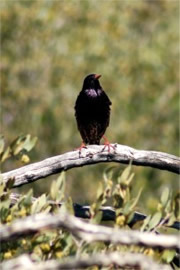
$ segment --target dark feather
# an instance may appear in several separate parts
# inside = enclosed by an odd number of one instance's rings
[[[110,118],[110,108],[111,102],[99,83],[98,79],[95,74],[91,74],[86,77],[84,81],[83,87],[77,98],[75,105],[75,116],[77,121],[77,125],[84,143],[87,144],[100,144],[100,140],[104,134],[109,124]]]

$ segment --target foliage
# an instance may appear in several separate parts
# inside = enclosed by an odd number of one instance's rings
[[[125,251],[129,249],[132,252],[137,252],[149,255],[159,261],[170,263],[173,259],[175,255],[175,250],[163,251],[159,249],[149,249],[141,247],[137,247],[133,246],[129,247],[109,243],[90,243],[80,240],[66,231],[61,229],[44,230],[32,235],[25,237],[20,237],[14,241],[3,243],[2,242],[0,256],[1,261],[12,258],[24,253],[31,254],[35,261],[45,260],[53,258],[64,258],[70,255],[75,256],[78,254],[90,254],[98,252],[111,251]],[[100,207],[107,204],[111,204],[116,210],[116,218],[115,222],[111,222],[110,226],[130,229],[129,225],[139,202],[140,193],[134,198],[132,198],[133,178],[134,175],[131,171],[131,164],[122,173],[111,167],[104,172],[102,183],[97,190],[97,196],[95,201],[91,206],[91,213],[90,222],[98,224],[101,223],[101,214]],[[43,194],[34,201],[32,189],[26,194],[17,198],[12,204],[11,188],[14,180],[9,180],[6,185],[1,182],[0,189],[0,196],[1,200],[0,213],[2,224],[11,224],[14,220],[38,213],[57,213],[59,210],[58,202],[65,201],[60,211],[67,211],[72,214],[72,200],[66,196],[66,188],[65,173],[61,173],[57,180],[52,183],[49,194]],[[172,198],[170,192],[166,189],[160,198],[158,210],[153,216],[149,216],[143,221],[135,223],[131,229],[135,228],[142,231],[159,231],[163,225],[161,221],[161,217],[165,218],[168,216],[170,223],[174,222],[176,215],[176,206],[175,199]],[[53,200],[55,203],[51,204]]]
[[[158,150],[178,155],[178,82],[178,55],[179,39],[178,22],[179,14],[178,1],[159,0],[155,1],[99,1],[91,0],[51,1],[47,0],[41,1],[11,1],[1,0],[1,53],[2,123],[4,136],[10,142],[21,133],[29,133],[39,138],[39,142],[31,157],[35,161],[73,149],[80,144],[80,137],[76,127],[73,108],[77,94],[81,88],[83,78],[87,73],[97,72],[103,75],[101,81],[113,103],[110,128],[106,131],[110,141],[125,144],[142,149]],[[163,186],[176,187],[173,175],[151,169],[144,169],[135,169],[137,180],[134,191],[136,194],[143,184],[145,191],[141,198],[142,206],[153,211],[157,201],[155,197],[160,196]],[[103,169],[104,165],[98,165],[93,168],[89,167],[78,169],[68,173],[68,189],[77,202],[92,202],[95,195],[94,191]],[[18,161],[11,160],[2,166],[2,170],[9,170],[20,165]],[[35,191],[41,193],[49,190],[49,184],[35,184]]]
[[[25,135],[21,135],[16,138],[16,139],[12,141],[9,146],[5,146],[5,140],[2,134],[0,134],[0,162],[1,164],[8,160],[8,159],[13,158],[19,159],[22,163],[23,164],[30,162],[30,157],[26,154],[31,151],[35,145],[37,141],[37,137],[33,137],[29,134]]]

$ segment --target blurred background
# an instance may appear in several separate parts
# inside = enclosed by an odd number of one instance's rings
[[[38,137],[38,142],[35,148],[30,154],[31,162],[39,161],[51,156],[58,155],[76,148],[80,145],[81,139],[77,129],[74,114],[74,103],[81,88],[84,77],[90,73],[102,73],[101,83],[112,102],[111,122],[106,134],[110,142],[124,144],[138,149],[164,151],[175,155],[179,155],[179,124],[178,120],[179,112],[178,80],[179,70],[179,1],[158,0],[154,1],[149,0],[129,1],[122,0],[116,1],[96,1],[92,0],[72,1],[29,1],[1,1],[1,70],[2,100],[1,104],[2,118],[2,131],[8,143],[19,135],[28,133]],[[178,186],[177,175],[149,168],[133,167],[135,175],[133,192],[136,194],[141,186],[145,187],[141,199],[141,205],[148,212],[157,206],[157,201],[164,187],[168,186],[171,190],[176,190]],[[100,164],[71,170],[66,173],[67,187],[67,195],[71,195],[74,202],[85,204],[94,202],[98,184],[102,179],[103,170],[113,164]],[[17,192],[25,192],[32,186],[36,196],[49,190],[51,180],[57,177],[53,176],[39,181],[31,185],[19,188]],[[23,165],[19,161],[14,160],[6,163],[3,168],[3,172]],[[123,171],[124,165],[118,164],[114,165]]]

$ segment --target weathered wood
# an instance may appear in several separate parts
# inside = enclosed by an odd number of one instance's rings
[[[3,262],[0,266],[1,270],[35,270],[33,269],[40,270],[54,270],[77,269],[87,269],[87,267],[97,266],[102,267],[106,267],[110,266],[114,265],[124,269],[127,268],[150,270],[171,270],[171,267],[167,265],[159,264],[155,262],[148,256],[142,254],[126,252],[111,252],[107,253],[100,253],[83,256],[74,257],[68,257],[62,260],[50,260],[38,262],[33,261],[30,256],[26,255],[22,255],[14,259],[7,261]]]
[[[136,245],[146,247],[169,249],[173,248],[180,249],[180,240],[179,236],[171,235],[160,235],[150,232],[130,231],[107,227],[101,225],[97,225],[93,224],[83,221],[78,218],[69,215],[64,213],[60,213],[55,215],[49,214],[45,214],[41,213],[27,217],[23,219],[17,220],[10,225],[2,225],[0,228],[0,236],[1,242],[7,241],[14,238],[23,236],[35,233],[43,229],[58,228],[63,228],[67,230],[73,234],[88,242],[100,241],[113,243],[117,244],[128,245]]]
[[[89,219],[90,217],[90,206],[88,205],[82,205],[75,203],[73,203],[74,212],[75,216],[80,218]],[[101,212],[102,210],[102,221],[115,221],[116,217],[115,209],[113,207],[107,206],[102,206],[100,209]],[[139,212],[134,212],[133,218],[132,219],[129,224],[130,227],[134,225],[135,223],[139,221],[143,221],[147,216]],[[180,230],[180,222],[176,221],[171,225],[167,225],[169,220],[168,219],[166,220],[162,219],[161,222],[163,222],[164,227],[165,226],[179,230]],[[11,205],[14,205],[21,197],[21,195],[16,193],[11,193],[10,196],[11,201]],[[48,203],[51,205],[57,204],[60,208],[63,204],[64,203],[48,200]],[[32,200],[33,202],[37,200],[37,198],[33,197],[32,196]]]
[[[128,146],[120,145],[115,143],[116,150],[111,150],[111,152],[103,151],[104,146],[90,145],[87,149],[83,149],[80,154],[77,150],[60,155],[45,159],[45,160],[22,167],[2,174],[4,181],[8,181],[9,178],[14,178],[15,182],[13,187],[16,187],[27,184],[42,178],[64,171],[68,170],[72,168],[77,167],[93,164],[104,162],[115,162],[124,164],[128,164],[130,161],[134,165],[143,166],[147,166],[176,173],[176,174],[180,174],[180,158],[176,157],[176,156],[161,152],[151,151],[137,150]]]

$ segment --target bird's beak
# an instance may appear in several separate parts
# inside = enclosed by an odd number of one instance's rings
[[[99,74],[95,74],[94,78],[95,76],[95,79],[98,79],[102,76]]]

